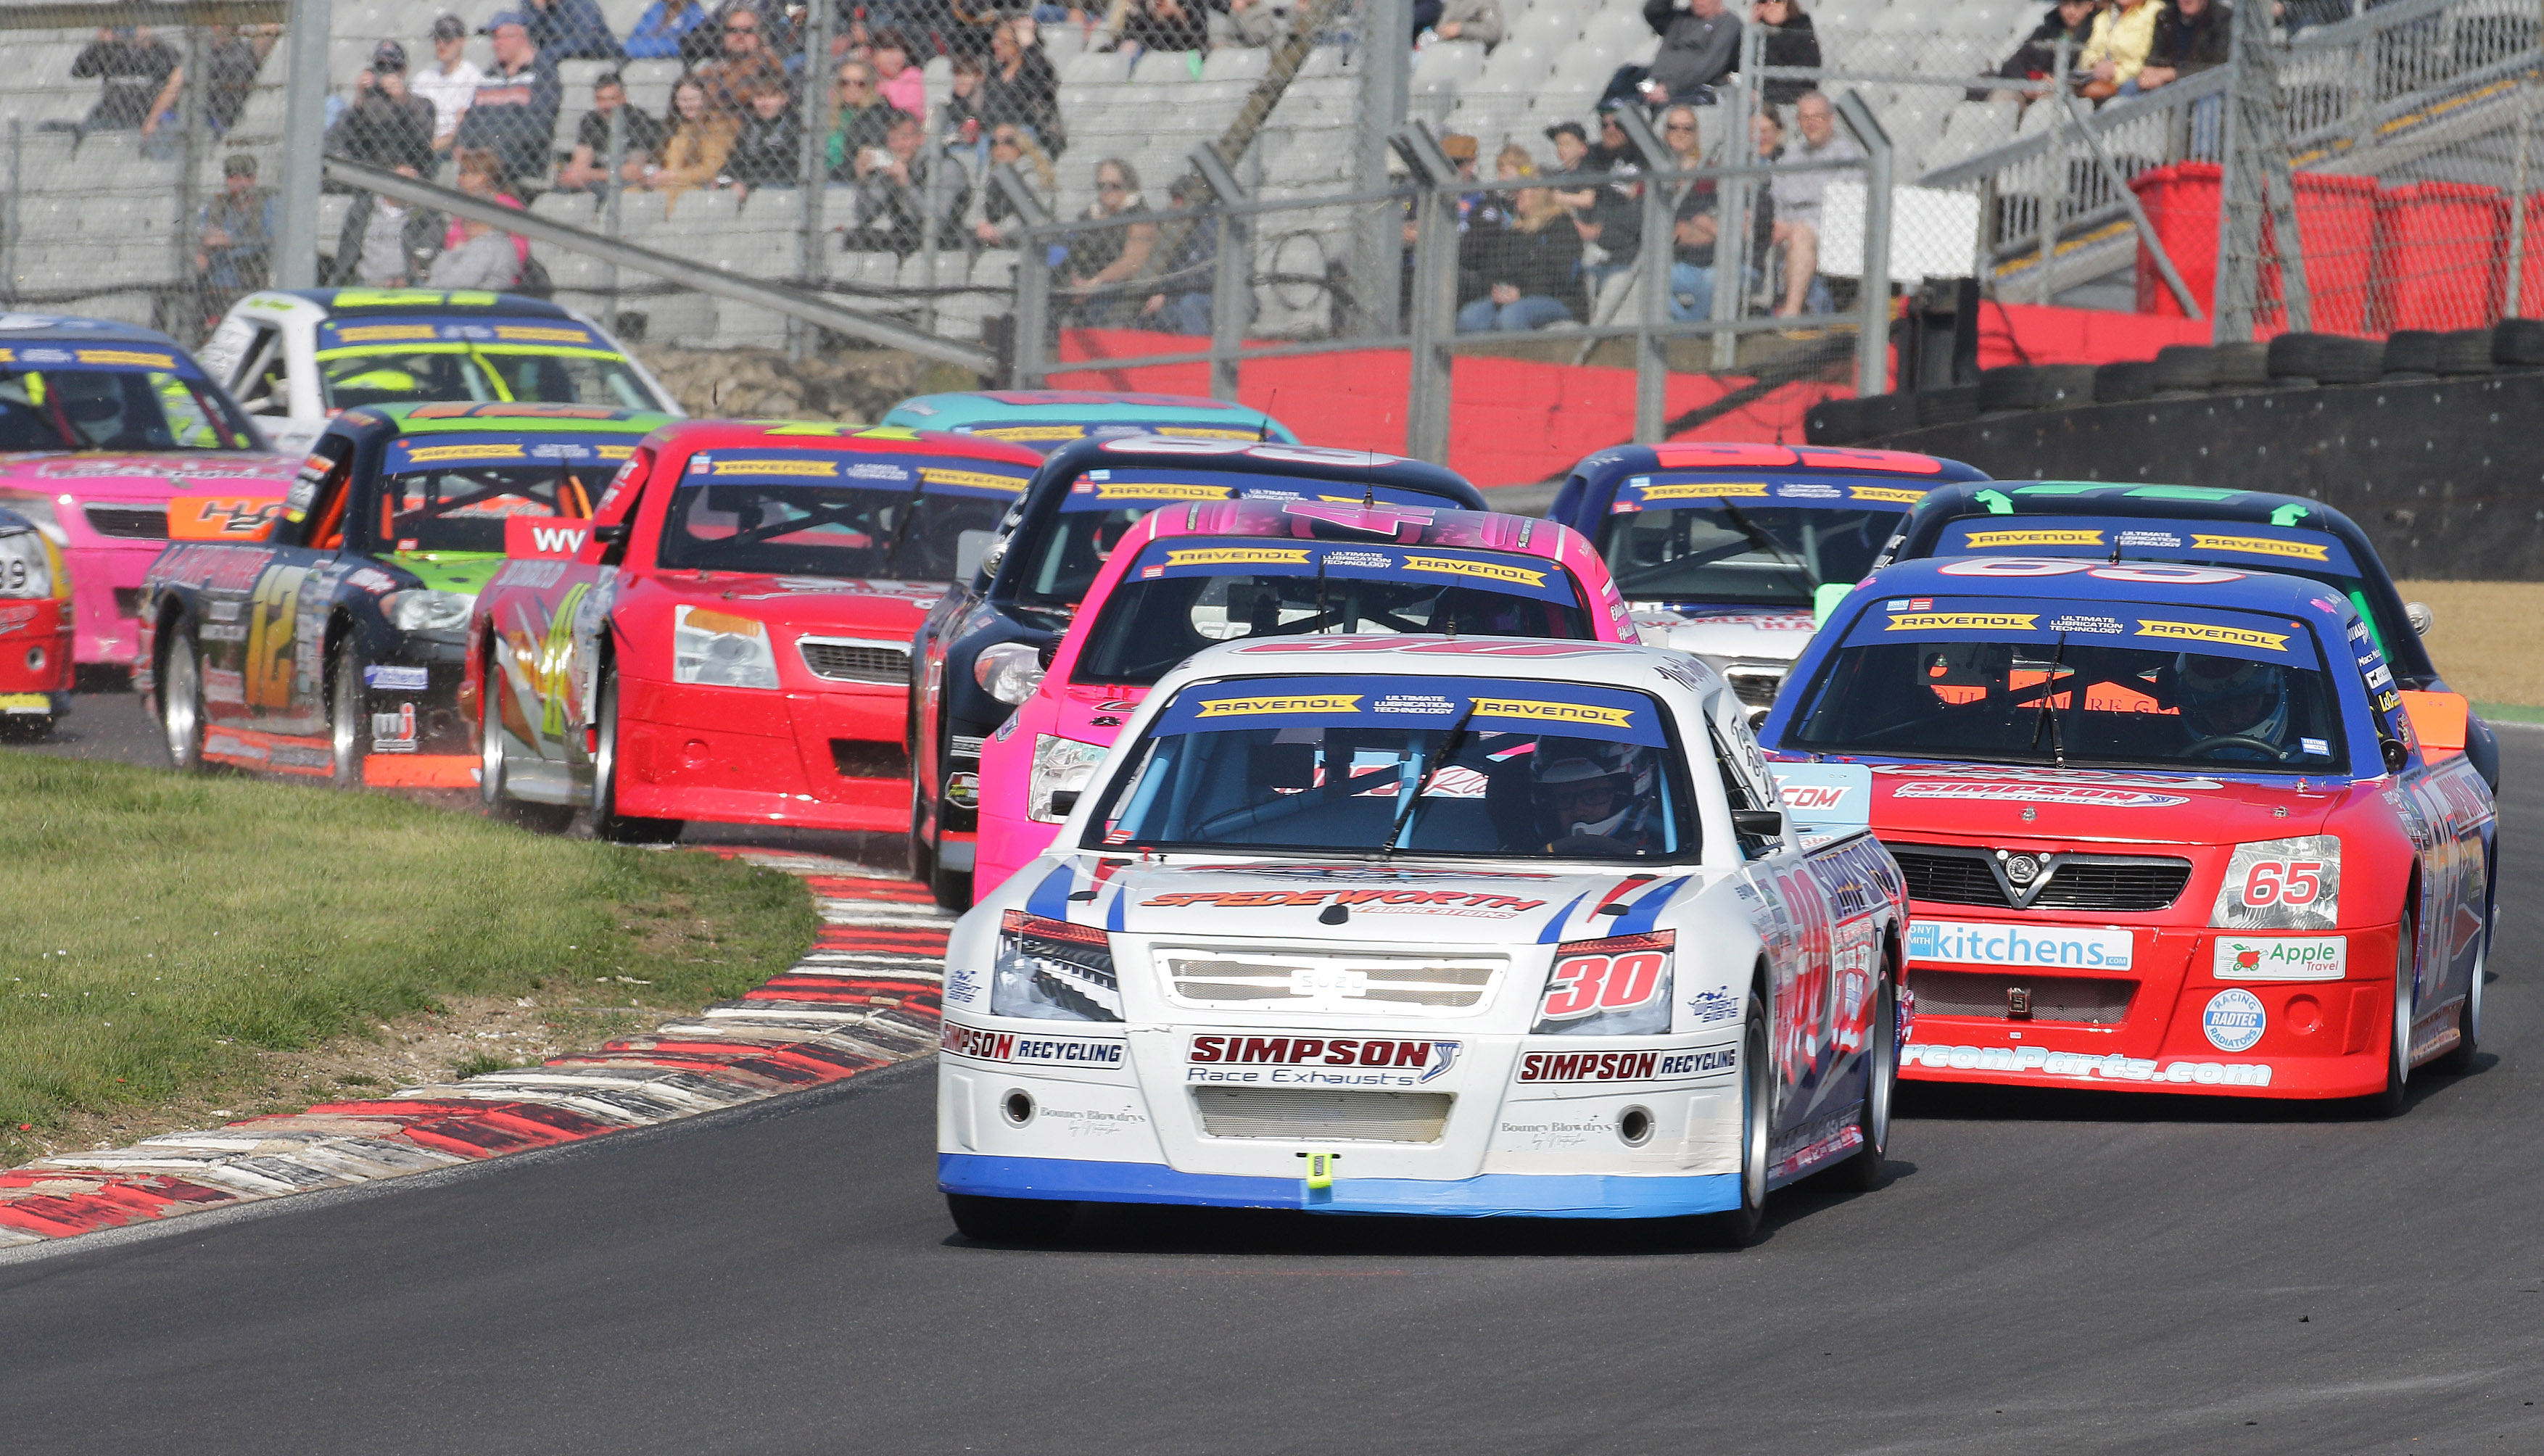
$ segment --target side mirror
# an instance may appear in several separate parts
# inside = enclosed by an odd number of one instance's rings
[[[1772,808],[1735,808],[1732,813],[1732,821],[1736,832],[1743,836],[1763,838],[1782,838],[1784,819],[1783,810]]]
[[[1077,790],[1055,790],[1051,797],[1051,810],[1054,815],[1065,818],[1074,810],[1082,792]]]
[[[2432,760],[2463,751],[2468,733],[2469,702],[2462,695],[2442,692],[2405,691],[2400,694],[2404,711],[2425,760]]]
[[[2400,773],[2408,763],[2409,750],[2400,740],[2388,737],[2381,740],[2382,758],[2385,769],[2390,773]]]
[[[595,541],[606,544],[616,544],[626,542],[632,534],[632,527],[628,522],[621,522],[599,525],[592,527],[592,536]]]
[[[1057,649],[1060,644],[1060,638],[1054,638],[1041,645],[1037,651],[1037,662],[1047,672],[1056,657]]]
[[[2425,636],[2434,624],[2434,611],[2425,602],[2411,601],[2405,603],[2405,612],[2409,624],[2417,635]]]
[[[1813,621],[1815,630],[1824,625],[1835,609],[1853,589],[1852,583],[1824,582],[1815,588],[1813,598]]]

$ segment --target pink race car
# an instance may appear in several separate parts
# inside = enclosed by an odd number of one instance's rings
[[[1132,713],[1162,674],[1202,649],[1231,640],[1326,634],[1344,671],[1353,654],[1399,648],[1404,634],[1439,634],[1429,652],[1528,654],[1534,647],[1511,638],[1637,642],[1630,612],[1597,552],[1571,528],[1540,519],[1442,507],[1249,498],[1167,507],[1140,519],[1114,548],[1053,653],[1040,687],[983,746],[976,891],[984,896],[1043,851]],[[1288,670],[1296,670],[1296,642],[1284,642]]]
[[[106,321],[24,314],[0,314],[0,506],[30,518],[60,550],[72,580],[76,663],[128,670],[140,635],[135,615],[143,577],[170,538],[171,498],[184,494],[198,533],[219,534],[221,522],[199,517],[223,511],[261,530],[264,510],[286,493],[298,461],[271,453],[243,413],[173,340],[148,329]]]

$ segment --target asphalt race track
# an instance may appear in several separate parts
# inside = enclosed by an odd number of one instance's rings
[[[1457,1225],[1172,1211],[1090,1214],[1061,1250],[970,1246],[952,1234],[932,1186],[932,1071],[923,1063],[805,1096],[580,1147],[0,1255],[0,1449],[35,1451],[343,1452],[1786,1451],[2526,1452],[2544,1448],[2544,1116],[2538,847],[2544,836],[2544,731],[2505,728],[2505,890],[2482,1057],[2463,1079],[2428,1077],[2402,1118],[2355,1121],[2339,1109],[2090,1093],[1909,1095],[1884,1188],[1859,1196],[1805,1187],[1780,1196],[1765,1241],[1746,1253],[1693,1252],[1611,1226]],[[90,698],[71,749],[103,750],[117,700]]]

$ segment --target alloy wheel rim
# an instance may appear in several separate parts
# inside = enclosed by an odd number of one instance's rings
[[[1872,1071],[1868,1094],[1868,1131],[1873,1152],[1885,1150],[1896,1079],[1896,1002],[1885,981],[1880,993],[1882,1012],[1876,1019]]]
[[[1744,1054],[1749,1064],[1744,1073],[1743,1188],[1745,1204],[1752,1209],[1762,1206],[1766,1194],[1768,1143],[1768,1086],[1764,1029],[1752,1021],[1748,1035],[1744,1039]]]
[[[2413,975],[2415,963],[2412,925],[2407,920],[2399,939],[2394,1011],[2393,1053],[2396,1085],[2407,1085],[2411,1069],[2411,1049],[2414,997]]]
[[[600,813],[613,812],[615,744],[615,679],[605,679],[600,689],[598,704],[598,732],[594,761],[594,806]]]
[[[500,713],[497,709],[497,693],[501,691],[494,675],[490,670],[481,697],[481,765],[480,776],[481,800],[490,806],[500,802],[506,753]]]
[[[338,777],[349,777],[358,765],[356,761],[357,734],[354,717],[358,708],[359,696],[351,683],[348,670],[354,665],[349,658],[340,664],[335,687],[335,700],[332,728],[332,746]]]
[[[198,719],[197,672],[193,648],[181,643],[170,656],[167,681],[163,687],[163,729],[172,761],[180,768],[190,766],[196,745]]]

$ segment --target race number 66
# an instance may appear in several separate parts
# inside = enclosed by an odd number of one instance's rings
[[[2300,906],[2312,904],[2322,893],[2325,862],[2313,860],[2265,860],[2252,863],[2241,892],[2243,904],[2256,907],[2277,904]]]

